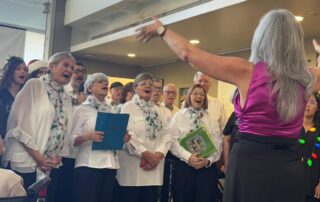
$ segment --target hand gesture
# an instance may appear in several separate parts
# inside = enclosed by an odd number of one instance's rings
[[[163,26],[161,22],[155,17],[152,17],[153,21],[153,23],[149,25],[139,28],[136,30],[138,33],[136,37],[140,42],[145,43],[151,39],[151,38],[158,37],[157,33],[157,29],[162,26]]]
[[[320,199],[320,184],[319,182],[315,189],[315,193],[314,197],[318,199]]]
[[[89,140],[95,142],[102,142],[104,137],[104,133],[101,131],[94,131],[92,132],[91,132],[87,134],[86,133],[87,140]]]
[[[314,40],[313,38],[313,45],[315,50],[319,55],[320,53],[320,45],[315,38]]]
[[[54,160],[45,158],[44,156],[39,153],[36,158],[35,160],[38,167],[43,171],[49,171],[53,168],[57,166],[60,162],[60,160],[58,164],[58,160]]]
[[[131,135],[127,132],[124,136],[123,140],[125,144],[126,143],[129,142],[131,138]]]

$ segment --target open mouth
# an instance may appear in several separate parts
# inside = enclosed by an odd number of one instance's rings
[[[108,90],[108,87],[102,87],[103,90]]]
[[[148,94],[151,93],[151,90],[144,90],[144,92]]]
[[[18,77],[23,80],[27,77],[23,75],[22,75]]]
[[[197,100],[195,101],[197,104],[201,104],[202,102],[202,100]]]

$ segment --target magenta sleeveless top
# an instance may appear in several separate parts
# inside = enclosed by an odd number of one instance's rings
[[[299,90],[301,96],[301,100],[303,107],[294,119],[286,123],[281,121],[277,113],[276,104],[276,94],[270,98],[271,91],[269,86],[269,82],[272,78],[267,71],[265,62],[260,62],[255,65],[252,76],[248,91],[247,98],[243,109],[241,109],[240,100],[240,96],[239,94],[236,96],[234,104],[235,108],[235,112],[239,120],[238,124],[240,132],[245,133],[249,133],[261,136],[274,136],[288,138],[297,138],[299,134],[301,128],[304,115],[304,111],[306,104],[305,95],[305,89],[302,85]]]

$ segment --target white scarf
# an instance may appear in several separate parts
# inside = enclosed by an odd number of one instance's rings
[[[154,110],[154,105],[152,101],[146,101],[142,99],[141,99],[139,95],[135,94],[132,99],[134,103],[140,107],[145,117],[146,125],[146,136],[152,139],[156,138],[159,134],[159,133],[163,126],[162,127],[162,122],[159,118],[159,116],[155,109]]]
[[[51,74],[49,73],[39,79],[43,81],[43,82],[48,94],[49,99],[53,105],[55,109],[55,115],[53,123],[51,127],[50,135],[48,141],[45,152],[44,154],[49,156],[56,155],[62,150],[67,133],[67,127],[68,121],[66,115],[67,96],[64,90],[63,86],[53,81],[52,82]]]
[[[106,103],[105,101],[103,102],[99,101],[96,97],[92,95],[88,95],[88,96],[86,100],[83,104],[85,105],[89,105],[96,109],[98,110],[96,111],[103,112],[112,113],[112,111],[111,106]]]
[[[205,111],[202,109],[198,109],[200,110],[195,109],[192,107],[188,107],[187,109],[190,121],[191,121],[191,131],[192,131],[198,128],[202,125],[203,125],[202,121],[202,117],[204,116]]]

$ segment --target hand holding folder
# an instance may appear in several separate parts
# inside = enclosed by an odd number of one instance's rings
[[[129,114],[116,114],[110,113],[98,112],[95,130],[98,131],[102,131],[103,133],[103,137],[101,142],[93,142],[92,147],[93,150],[121,150],[123,147],[125,138],[123,137],[128,134],[127,133],[127,127],[129,118]]]

